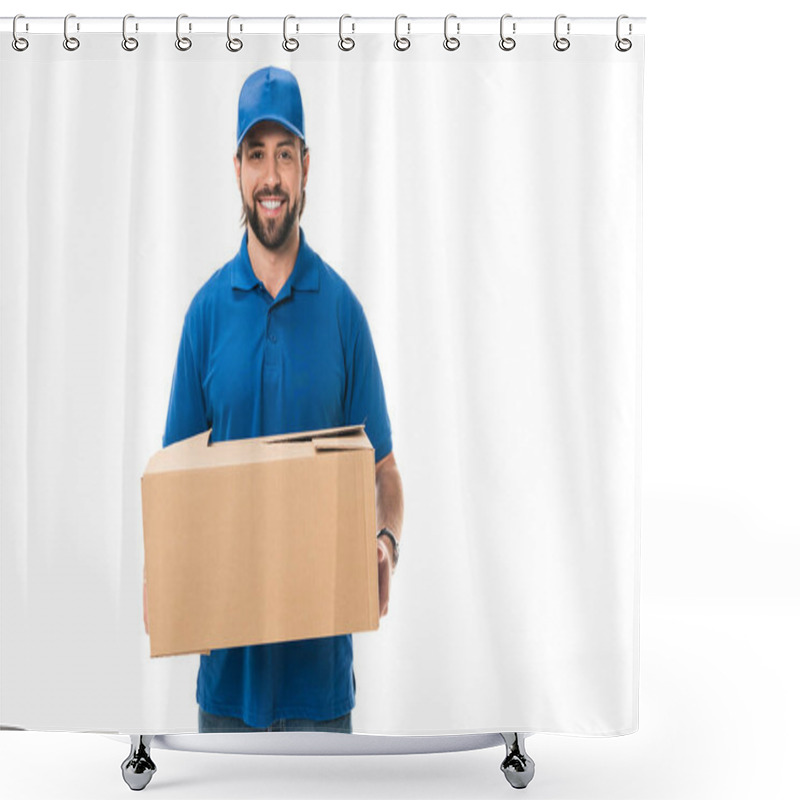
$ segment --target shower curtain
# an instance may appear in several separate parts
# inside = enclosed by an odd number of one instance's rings
[[[353,34],[354,48],[339,48],[335,19],[326,34],[296,35],[300,47],[287,51],[278,20],[270,34],[235,31],[243,47],[228,49],[224,19],[215,32],[193,33],[189,49],[177,49],[175,32],[138,32],[138,47],[124,50],[119,33],[75,33],[80,47],[68,50],[60,33],[28,33],[29,47],[17,51],[8,32],[0,37],[1,368],[0,381],[1,490],[0,723],[37,730],[174,733],[197,731],[197,655],[152,658],[142,620],[143,537],[140,480],[149,458],[160,449],[184,317],[196,291],[238,251],[243,232],[235,163],[238,94],[246,77],[267,64],[291,71],[302,92],[310,165],[302,226],[307,242],[346,281],[363,307],[380,367],[405,502],[401,558],[392,582],[390,608],[377,631],[353,633],[356,733],[437,734],[515,730],[605,736],[637,729],[640,435],[642,35],[620,49],[613,25],[582,36],[575,25],[564,48],[540,25],[501,49],[498,34],[451,27],[449,50],[441,33],[411,31],[409,48],[396,47],[392,31]]]

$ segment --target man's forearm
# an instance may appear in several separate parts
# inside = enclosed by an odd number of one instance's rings
[[[388,527],[399,541],[401,537],[403,520],[403,493],[401,477],[396,464],[394,462],[382,464],[376,473],[376,500],[377,526],[378,530]]]

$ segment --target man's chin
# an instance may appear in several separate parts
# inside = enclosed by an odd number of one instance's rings
[[[266,231],[262,228],[254,231],[259,242],[268,250],[280,250],[287,242],[291,233],[291,229],[271,231]]]

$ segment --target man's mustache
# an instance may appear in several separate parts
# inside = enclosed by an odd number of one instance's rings
[[[288,195],[281,190],[277,189],[271,190],[261,190],[254,195],[254,200],[258,202],[264,199],[281,199],[288,200]]]

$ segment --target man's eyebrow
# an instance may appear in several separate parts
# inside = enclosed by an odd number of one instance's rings
[[[265,143],[261,138],[257,138],[246,141],[246,145],[249,149],[253,149],[259,147],[263,147]],[[276,143],[276,147],[293,146],[295,140],[287,138]]]

